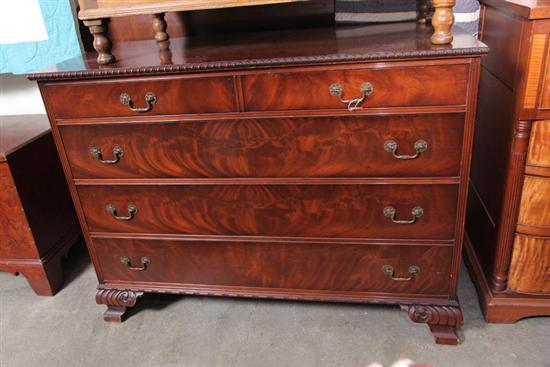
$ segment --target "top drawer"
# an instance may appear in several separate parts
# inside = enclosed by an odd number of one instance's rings
[[[46,85],[47,93],[56,118],[109,117],[123,116],[158,115],[231,112],[237,111],[234,85],[232,77],[183,77],[171,76],[167,78],[142,78],[105,81],[74,82]],[[151,96],[147,102],[146,95]],[[126,98],[125,104],[121,101]]]
[[[465,105],[466,100],[469,70],[469,64],[451,64],[447,65],[417,66],[410,65],[363,69],[320,71],[272,72],[243,76],[244,103],[246,111],[289,110],[335,109],[348,109],[349,100],[360,99],[364,96],[362,86],[369,82],[372,87],[372,92],[358,103],[352,102],[351,107],[390,107],[448,105]],[[340,88],[341,96],[337,95]]]

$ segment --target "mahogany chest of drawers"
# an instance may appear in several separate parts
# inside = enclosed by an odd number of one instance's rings
[[[46,296],[54,295],[63,285],[63,274],[62,259],[69,251],[80,235],[79,225],[50,129],[47,117],[43,115],[24,115],[0,116],[0,270],[25,276],[29,284],[36,294]]]
[[[99,68],[92,53],[85,60],[87,67],[33,74],[41,89],[100,284],[96,301],[109,306],[104,319],[115,322],[146,292],[269,298],[297,300],[398,304],[407,310],[413,321],[429,324],[439,343],[457,344],[456,328],[463,320],[456,293],[462,240],[480,56],[486,53],[485,46],[468,35],[456,34],[453,46],[432,46],[429,31],[410,23],[381,26],[249,34],[209,38],[171,40],[171,63],[166,64],[166,54],[158,58],[153,41],[118,44],[118,64]]]

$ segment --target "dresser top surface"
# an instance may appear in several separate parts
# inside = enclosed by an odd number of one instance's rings
[[[50,129],[50,125],[47,116],[44,114],[37,114],[33,115],[9,115],[0,116],[0,162],[6,161],[6,157],[10,154],[48,132]]]
[[[153,40],[118,43],[114,42],[112,51],[118,61],[109,65],[98,65],[95,52],[61,63],[42,71],[28,75],[29,79],[42,80],[57,80],[118,77],[122,76],[163,74],[168,73],[183,73],[290,66],[394,60],[480,56],[486,54],[488,50],[484,44],[456,27],[454,29],[454,42],[450,45],[433,45],[430,40],[432,29],[417,27],[416,23],[396,23],[392,24],[346,27],[337,27],[221,35],[205,37],[191,37],[170,39],[171,63],[162,63],[157,44]]]
[[[483,4],[501,9],[519,16],[531,19],[545,19],[550,18],[550,0],[480,0]]]

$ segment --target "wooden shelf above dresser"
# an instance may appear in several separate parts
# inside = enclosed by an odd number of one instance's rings
[[[169,34],[167,30],[168,25],[165,19],[165,13],[176,12],[184,12],[202,10],[211,10],[229,8],[307,2],[311,0],[245,0],[241,1],[229,0],[136,0],[130,2],[126,0],[79,0],[80,9],[78,16],[89,29],[94,38],[93,46],[97,52],[97,62],[102,65],[114,63],[116,52],[112,52],[112,45],[108,33],[108,23],[110,18],[143,15],[152,15],[152,28],[154,36],[160,50],[166,50],[170,48]],[[433,24],[433,32],[431,36],[431,43],[438,45],[450,44],[453,40],[452,27],[454,23],[453,8],[457,0],[417,0],[417,20],[419,24]]]

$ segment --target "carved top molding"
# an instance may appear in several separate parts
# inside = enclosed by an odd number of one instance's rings
[[[109,78],[177,73],[192,73],[218,71],[232,71],[243,69],[305,65],[318,65],[335,63],[380,61],[387,60],[419,58],[450,57],[458,57],[479,56],[487,53],[487,47],[475,47],[473,48],[445,48],[421,51],[402,51],[359,54],[343,54],[289,57],[262,59],[252,59],[227,61],[181,64],[120,68],[116,68],[116,64],[113,66],[95,69],[72,71],[62,71],[42,72],[27,74],[29,80],[47,81]]]

